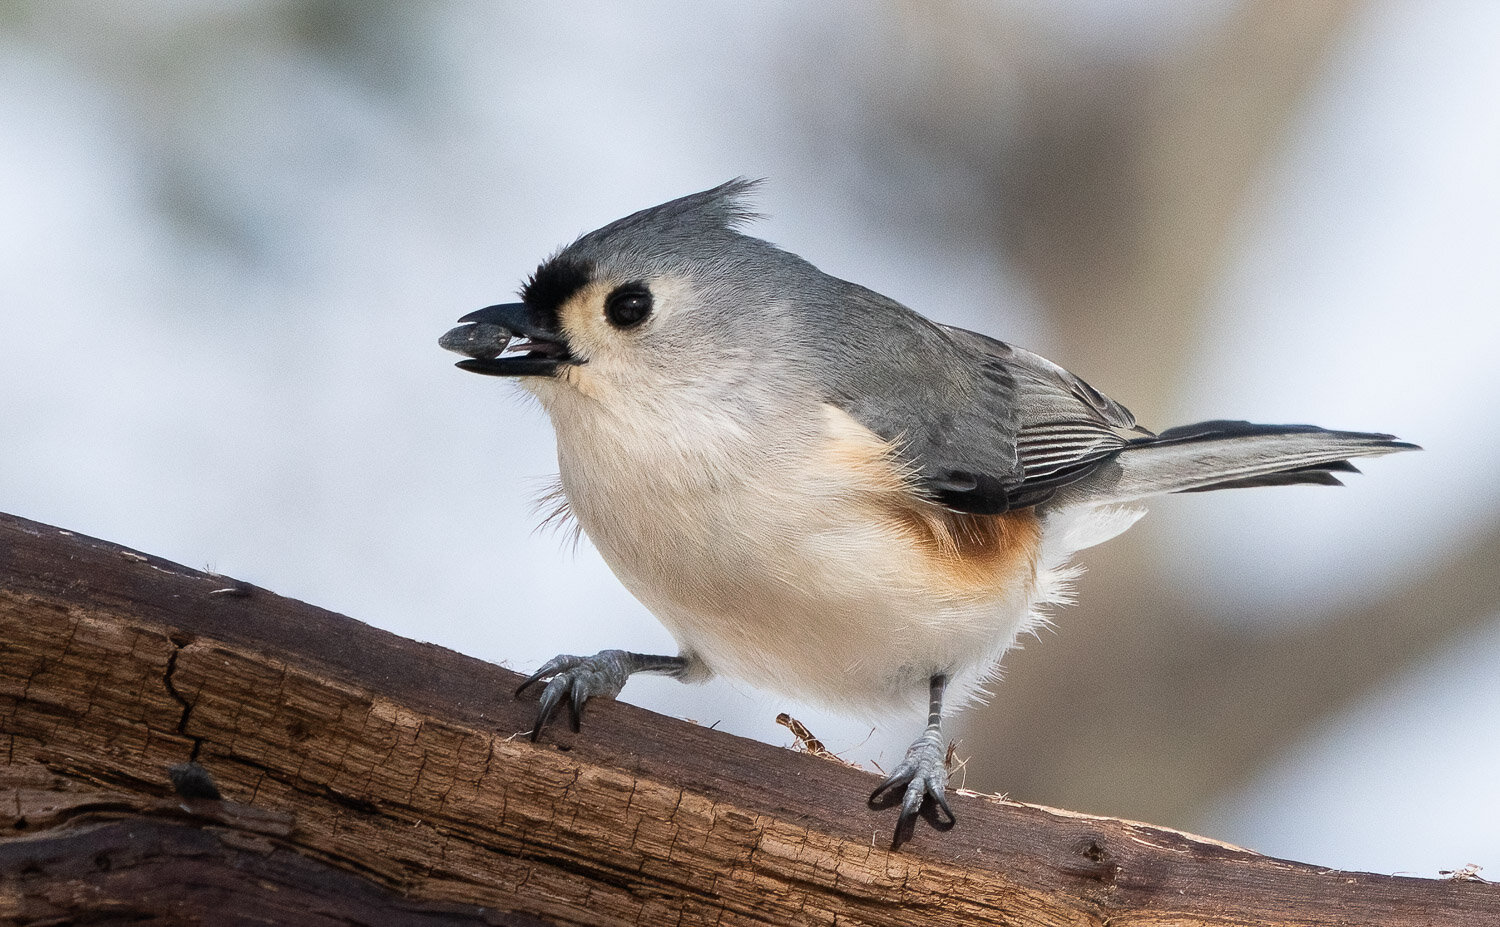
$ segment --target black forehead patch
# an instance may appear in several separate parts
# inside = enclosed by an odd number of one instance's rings
[[[592,264],[571,258],[556,258],[542,264],[532,275],[522,288],[521,298],[529,307],[548,318],[554,329],[560,308],[580,290],[592,280],[593,274]]]

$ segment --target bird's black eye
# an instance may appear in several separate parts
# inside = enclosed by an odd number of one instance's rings
[[[618,287],[610,293],[605,302],[605,315],[609,322],[616,327],[624,329],[635,327],[644,321],[652,311],[654,297],[644,283],[628,283]]]

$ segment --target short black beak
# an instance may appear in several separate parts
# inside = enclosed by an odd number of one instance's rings
[[[482,323],[500,326],[522,336],[529,337],[549,334],[549,329],[538,317],[538,313],[525,303],[510,303],[493,305],[470,313],[458,319],[459,323]]]
[[[458,320],[461,324],[444,334],[439,341],[440,347],[470,356],[456,364],[459,368],[477,373],[498,376],[542,376],[554,374],[560,366],[573,362],[562,336],[555,330],[553,321],[523,302],[490,306],[468,314]],[[507,350],[518,352],[506,355]]]

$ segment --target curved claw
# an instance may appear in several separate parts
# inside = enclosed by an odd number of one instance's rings
[[[530,741],[536,742],[545,726],[550,722],[563,702],[565,687],[557,685],[555,680],[548,683],[542,694],[539,704],[537,718],[533,728],[530,733]]]
[[[935,804],[929,810],[928,821],[936,830],[945,831],[950,829],[956,825],[956,816],[946,800],[945,795],[941,792],[929,793]],[[942,822],[938,815],[938,809],[946,816],[946,823]]]
[[[573,681],[569,693],[569,721],[571,730],[577,734],[581,729],[581,715],[584,707],[590,697],[590,693],[584,677],[579,677]]]
[[[572,655],[559,655],[548,661],[537,671],[521,683],[513,693],[518,696],[526,689],[541,680],[577,666],[583,662],[583,658]]]
[[[898,774],[889,777],[876,787],[867,800],[867,806],[873,810],[882,810],[892,806],[896,801],[894,789],[898,786],[904,786],[909,781],[909,777],[904,777]],[[892,794],[882,798],[882,793],[888,790],[892,790]]]

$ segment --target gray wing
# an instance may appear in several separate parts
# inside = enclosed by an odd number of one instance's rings
[[[965,511],[1002,511],[1035,505],[1047,500],[1061,487],[1082,478],[1122,448],[1130,440],[1120,433],[1126,429],[1144,433],[1128,409],[1099,392],[1084,380],[1039,355],[969,331],[947,327],[948,334],[958,343],[1004,367],[1012,377],[1019,424],[1015,439],[1018,465],[1008,482],[1002,482],[1003,498],[954,501],[944,496],[938,496],[947,505]],[[928,452],[940,456],[943,450],[934,447]]]
[[[991,514],[1037,505],[1051,497],[1059,488],[1082,478],[1128,442],[1119,431],[1137,428],[1130,412],[1066,370],[1040,356],[973,332],[935,324],[880,296],[882,321],[880,344],[865,344],[861,357],[835,358],[832,401],[875,433],[896,444],[917,473],[923,488],[938,502],[957,511]]]

